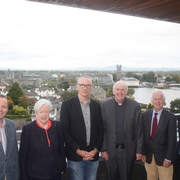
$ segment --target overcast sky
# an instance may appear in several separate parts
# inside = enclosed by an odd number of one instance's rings
[[[79,67],[103,67],[115,65],[120,65],[128,67],[147,67],[156,68],[160,67],[165,68],[176,68],[180,69],[180,24],[166,22],[133,17],[116,14],[101,12],[48,4],[23,0],[0,0],[0,22],[1,26],[0,31],[0,68],[17,69],[58,69],[69,68],[71,69]]]

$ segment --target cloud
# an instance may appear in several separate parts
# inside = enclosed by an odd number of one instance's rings
[[[180,24],[159,21],[120,15],[116,14],[87,10],[35,2],[23,0],[8,0],[0,2],[0,19],[1,23],[0,36],[0,68],[16,68],[20,67],[26,69],[54,69],[61,68],[90,67],[101,67],[118,64],[133,67],[179,67],[180,51],[179,52],[180,42]]]

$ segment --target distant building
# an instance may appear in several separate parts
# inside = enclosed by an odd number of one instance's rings
[[[116,68],[117,71],[116,72],[117,79],[121,79],[122,77],[122,68],[121,70],[122,66],[121,65],[117,65]]]
[[[43,86],[43,87],[36,88],[35,91],[40,97],[52,97],[55,93],[55,92],[54,88],[51,88],[47,86]]]
[[[106,91],[102,88],[98,86],[96,86],[92,89],[91,93],[91,97],[92,96],[96,99],[102,102],[106,100]]]
[[[6,96],[8,94],[9,90],[9,88],[0,88],[0,94],[1,94]]]
[[[104,85],[112,85],[114,83],[113,78],[114,77],[110,74],[109,74],[102,76],[98,76],[98,80],[99,84]]]
[[[24,93],[28,100],[28,102],[34,103],[41,98],[39,96],[36,92],[29,90],[24,90],[23,88],[23,93]]]
[[[139,87],[139,80],[135,78],[131,77],[130,78],[126,77],[125,77],[120,80],[123,81],[129,86],[127,87]]]

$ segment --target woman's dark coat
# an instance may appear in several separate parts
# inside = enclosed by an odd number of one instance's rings
[[[46,135],[45,130],[40,128],[36,123],[36,121],[31,122],[31,123],[24,125],[22,132],[20,146],[19,156],[20,174],[20,179],[23,180],[28,180],[30,176],[31,177],[39,179],[50,179],[54,176],[58,176],[57,175],[62,172],[65,172],[66,168],[65,156],[64,151],[64,144],[61,127],[60,122],[56,121],[52,121],[52,125],[48,130],[48,134],[50,141],[50,145],[49,147]]]

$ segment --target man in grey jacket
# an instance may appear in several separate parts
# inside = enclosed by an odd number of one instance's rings
[[[140,105],[135,101],[129,98],[125,98],[128,92],[128,88],[126,84],[122,81],[117,81],[113,87],[113,93],[115,97],[107,101],[102,104],[102,115],[104,123],[105,132],[104,133],[104,140],[101,152],[101,157],[105,160],[107,167],[108,176],[108,180],[116,180],[120,177],[120,180],[131,180],[131,177],[135,162],[135,160],[140,160],[142,156],[143,150],[143,143],[141,125],[140,120],[141,112]]]
[[[18,180],[19,176],[18,154],[18,151],[16,135],[15,123],[12,121],[6,118],[4,118],[8,110],[8,102],[6,96],[2,95],[0,95],[0,180]]]

